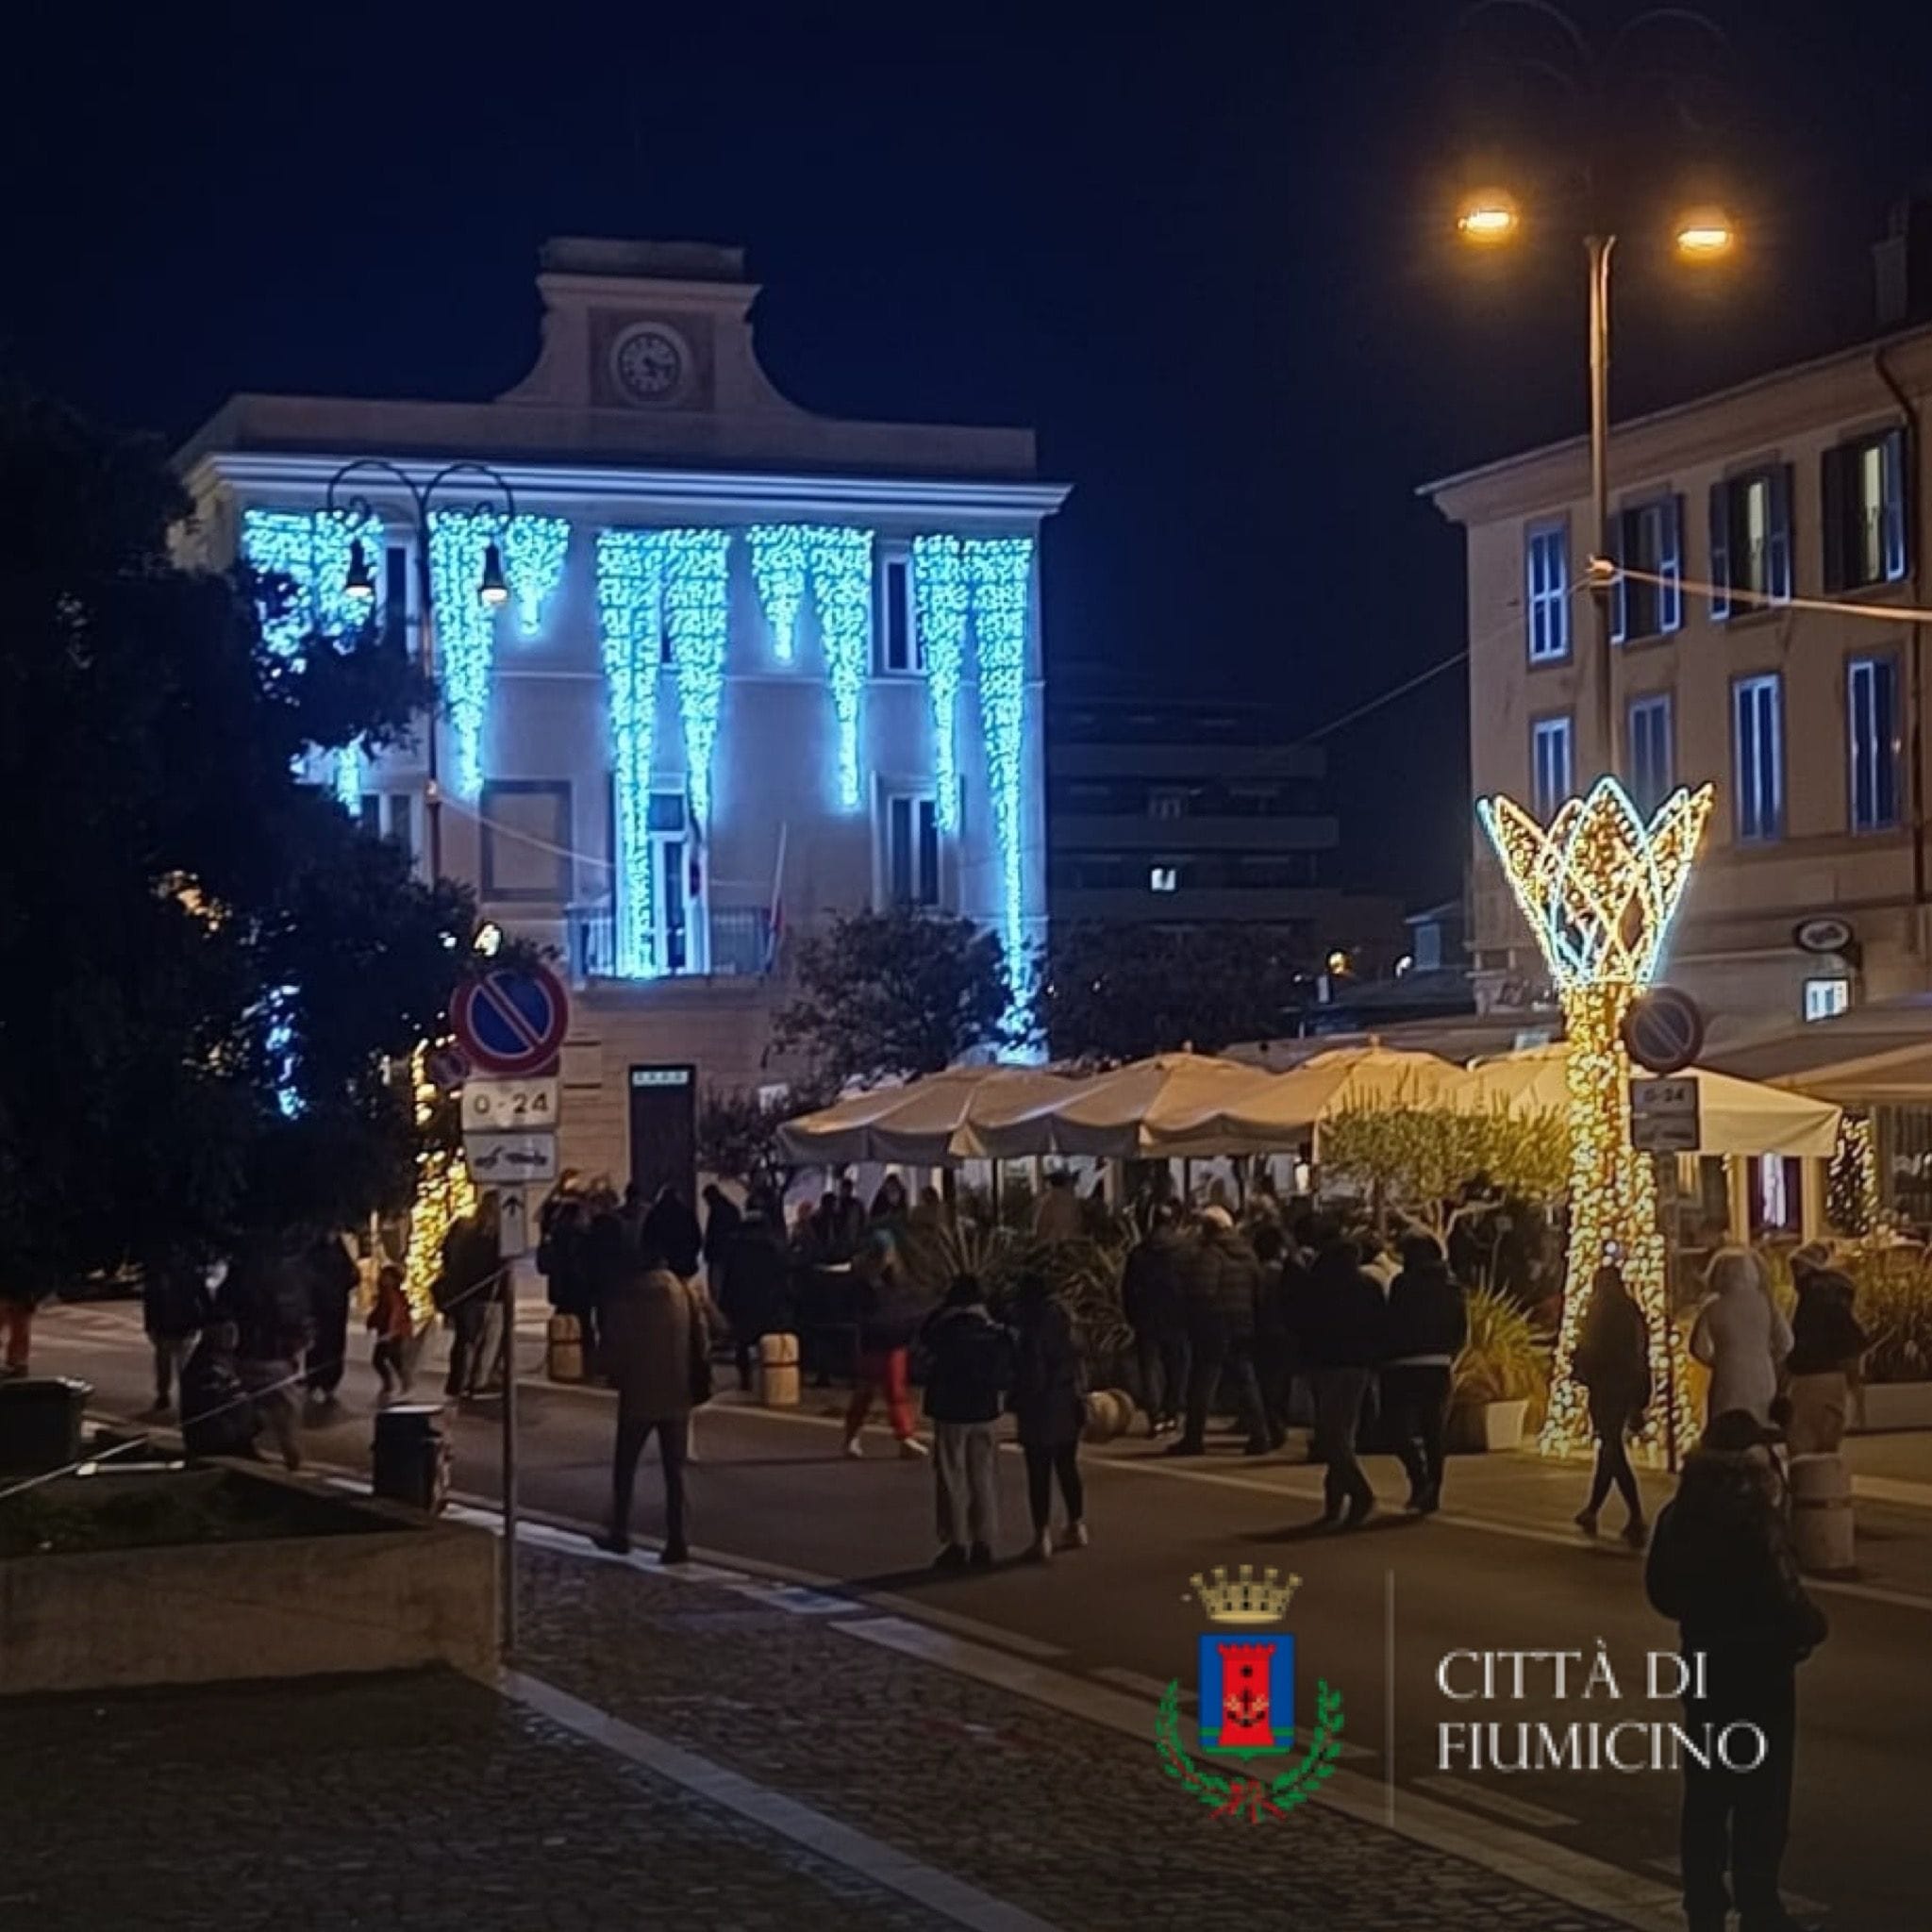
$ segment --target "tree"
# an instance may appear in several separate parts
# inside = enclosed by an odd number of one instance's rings
[[[1306,965],[1287,942],[1262,930],[1208,927],[1184,933],[1103,924],[1085,924],[1056,930],[1035,975],[1034,1024],[1057,1058],[1121,1062],[1186,1047],[1211,1054],[1238,1041],[1278,1038],[1293,1031],[1293,1011]]]
[[[699,1167],[716,1175],[741,1183],[753,1192],[767,1189],[781,1198],[797,1168],[780,1145],[779,1130],[785,1123],[832,1103],[837,1086],[815,1075],[791,1082],[781,1095],[768,1098],[745,1090],[707,1090],[699,1110],[696,1130]]]
[[[335,1226],[408,1197],[415,1143],[410,1096],[391,1089],[383,1063],[435,1029],[467,954],[475,909],[459,887],[417,885],[399,848],[372,839],[292,768],[306,749],[399,739],[425,693],[408,663],[374,638],[309,639],[293,658],[264,646],[258,600],[286,597],[289,587],[181,566],[169,544],[192,508],[157,448],[107,436],[43,398],[0,384],[0,565],[9,595],[7,646],[0,654],[0,774],[24,814],[0,856],[0,977],[14,992],[0,1015],[0,1278],[34,1293],[92,1269],[228,1250],[243,1230]]]
[[[1006,1044],[1011,991],[1003,947],[997,936],[969,919],[904,908],[837,916],[828,931],[807,938],[797,953],[798,995],[777,1015],[774,1038],[782,1048],[800,1048],[824,1076],[838,1085],[936,1073],[978,1047]]]

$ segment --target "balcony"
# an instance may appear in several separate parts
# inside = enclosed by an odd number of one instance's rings
[[[708,919],[708,960],[691,964],[689,929],[680,925],[659,932],[670,960],[667,977],[753,977],[767,971],[772,919],[767,907],[713,908]],[[573,985],[617,978],[614,908],[608,900],[571,906],[566,912],[566,958]]]

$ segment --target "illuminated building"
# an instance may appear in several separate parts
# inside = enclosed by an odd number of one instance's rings
[[[463,458],[489,465],[513,492],[514,521],[492,490],[450,478],[431,522],[434,653],[446,704],[440,739],[444,869],[475,885],[487,919],[556,951],[577,986],[562,1159],[589,1173],[653,1180],[633,1158],[680,1067],[688,1087],[757,1088],[785,1075],[768,1053],[771,1010],[786,996],[783,944],[839,912],[902,900],[978,919],[1024,954],[1046,930],[1039,538],[1066,491],[1034,480],[1034,441],[1027,431],[834,421],[800,410],[771,387],[754,354],[742,257],[728,248],[571,241],[544,252],[542,348],[528,377],[485,404],[238,396],[195,436],[180,460],[213,561],[232,553],[244,517],[283,519],[309,548],[330,476],[348,455],[390,458],[418,479]],[[380,528],[371,563],[378,633],[413,651],[417,621],[409,502],[372,470],[357,476]],[[354,776],[354,805],[372,829],[424,846],[424,759],[408,745],[375,757]],[[496,610],[475,597],[484,546],[499,542],[508,599]],[[938,558],[948,575],[938,587],[917,560]]]

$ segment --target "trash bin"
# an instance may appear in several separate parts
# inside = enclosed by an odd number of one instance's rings
[[[800,1348],[798,1336],[788,1333],[770,1333],[758,1339],[758,1399],[764,1407],[776,1408],[797,1407],[800,1400]]]
[[[92,1386],[70,1377],[29,1377],[0,1380],[0,1470],[15,1473],[39,1473],[63,1468],[80,1460],[86,1404],[93,1393]]]
[[[397,1404],[377,1412],[372,1454],[372,1489],[375,1495],[436,1514],[445,1507],[450,1479],[451,1449],[441,1404]]]

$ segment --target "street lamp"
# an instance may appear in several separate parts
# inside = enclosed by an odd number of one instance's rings
[[[1617,236],[1591,232],[1583,237],[1589,278],[1589,356],[1591,389],[1590,456],[1593,534],[1584,572],[1596,609],[1598,694],[1604,741],[1603,771],[1619,776],[1618,740],[1614,706],[1613,662],[1609,639],[1608,594],[1617,575],[1616,561],[1607,555],[1609,517],[1607,482],[1608,393],[1611,262]],[[1474,245],[1494,245],[1513,239],[1522,225],[1515,203],[1499,190],[1485,190],[1465,199],[1457,218],[1459,234]],[[1723,209],[1707,207],[1686,211],[1673,230],[1677,252],[1687,260],[1704,262],[1729,255],[1739,243],[1736,226]]]
[[[418,592],[418,655],[421,671],[433,691],[426,734],[425,821],[428,866],[432,883],[441,877],[440,758],[440,695],[438,691],[430,541],[430,514],[440,496],[466,492],[466,479],[477,478],[484,489],[500,494],[506,521],[516,514],[512,487],[497,471],[478,461],[464,459],[446,464],[423,482],[388,458],[357,458],[342,465],[327,483],[326,508],[336,513],[339,492],[348,478],[375,472],[407,494],[414,511],[413,547]],[[359,538],[352,541],[343,593],[358,603],[374,603],[378,590],[365,545]],[[499,545],[492,540],[486,545],[476,596],[492,608],[504,604],[509,595]],[[359,493],[347,495],[343,506],[356,525],[374,522],[375,513],[367,497]],[[473,515],[491,516],[495,506],[484,501],[470,507]]]

